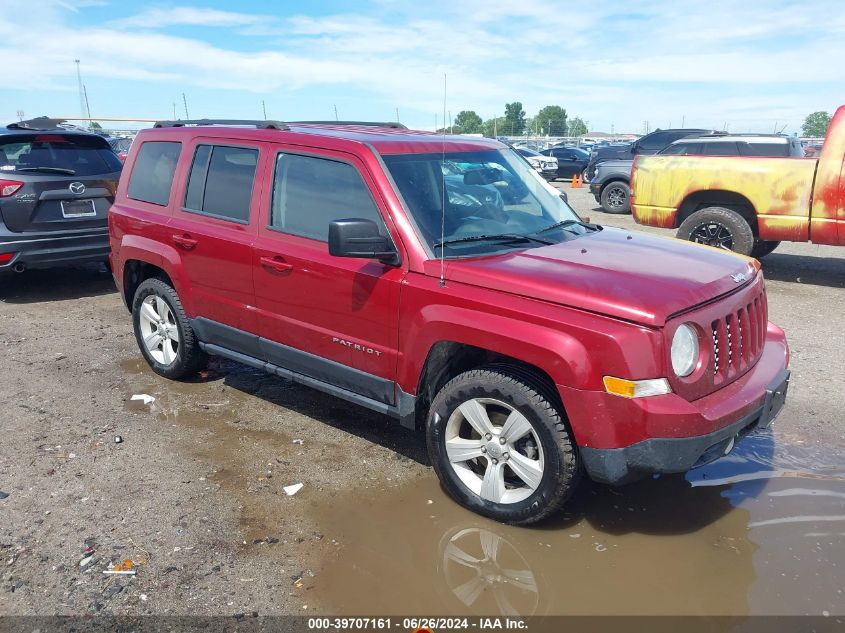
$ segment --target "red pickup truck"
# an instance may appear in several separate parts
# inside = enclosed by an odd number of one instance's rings
[[[495,141],[411,131],[394,123],[164,122],[139,134],[129,153],[110,216],[111,263],[115,278],[132,318],[139,349],[156,373],[176,379],[196,373],[210,354],[232,359],[392,416],[408,427],[424,429],[433,466],[451,497],[478,513],[515,524],[531,524],[563,506],[583,472],[600,482],[622,483],[650,473],[682,472],[726,454],[743,435],[770,424],[785,400],[789,351],[782,330],[768,322],[765,286],[758,262],[726,252],[582,222],[560,195],[511,149]]]

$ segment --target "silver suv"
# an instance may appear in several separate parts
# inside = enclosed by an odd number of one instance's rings
[[[804,157],[804,152],[798,138],[780,135],[748,134],[712,135],[687,137],[678,140],[657,153],[661,155],[694,155],[717,156],[757,156],[780,157]]]

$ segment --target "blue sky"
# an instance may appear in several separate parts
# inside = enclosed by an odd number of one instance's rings
[[[646,120],[650,127],[721,127],[726,123],[731,131],[798,131],[804,115],[816,110],[832,111],[845,100],[845,10],[840,0],[734,2],[725,0],[691,3],[669,0],[601,2],[573,4],[540,0],[317,1],[301,2],[150,2],[78,0],[0,0],[0,58],[5,61],[0,99],[0,122],[12,121],[20,109],[27,116],[80,116],[74,59],[79,58],[93,117],[172,118],[174,103],[183,118],[182,92],[186,93],[190,117],[258,118],[265,101],[268,117],[287,120],[333,118],[335,105],[341,118],[378,120],[399,118],[411,127],[431,128],[443,109],[443,74],[448,75],[447,108],[453,114],[470,108],[486,119],[503,113],[505,102],[520,100],[530,116],[546,104],[560,105],[598,131],[642,132]]]

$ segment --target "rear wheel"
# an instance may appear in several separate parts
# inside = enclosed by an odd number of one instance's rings
[[[135,294],[132,307],[134,331],[139,348],[147,362],[156,373],[171,379],[179,379],[194,373],[203,368],[207,361],[207,355],[200,349],[198,341],[176,292],[171,286],[162,280],[153,278],[146,280],[140,284]]]
[[[753,257],[759,259],[773,252],[779,245],[781,241],[756,240],[750,254]]]
[[[630,189],[627,183],[620,181],[614,181],[604,187],[601,193],[601,206],[605,212],[615,214],[622,214],[630,212]]]
[[[749,224],[740,214],[733,210],[721,207],[706,207],[693,213],[681,223],[677,234],[678,238],[733,251],[747,256],[751,254],[754,243],[754,235]]]
[[[542,520],[559,510],[572,493],[580,475],[580,466],[573,441],[560,412],[543,391],[504,368],[490,367],[461,374],[445,385],[436,396],[430,408],[427,424],[428,449],[434,468],[447,492],[458,502],[474,512],[511,524],[526,525]]]

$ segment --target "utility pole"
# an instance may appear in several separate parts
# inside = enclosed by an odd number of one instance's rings
[[[266,107],[265,102],[262,98],[262,107],[264,119],[267,120],[267,118]]]
[[[177,120],[177,113],[176,106],[176,102],[172,102],[173,112],[173,120]]]
[[[87,114],[89,121],[89,126],[90,128],[91,120],[90,122],[91,116],[90,107],[88,99],[87,91],[87,87],[83,84],[83,90],[85,101],[85,103]]]
[[[434,131],[437,132],[438,128],[438,116],[436,112],[434,115]]]
[[[25,115],[25,112],[22,110],[17,110],[16,114],[19,120],[22,121]]]
[[[336,104],[333,104],[334,112],[336,120],[337,121],[339,121],[337,108]]]
[[[86,114],[85,100],[83,83],[82,82],[80,66],[80,59],[75,59],[74,61],[76,65],[78,86],[79,99],[80,111],[82,117],[84,118]]]
[[[449,130],[450,130],[449,133],[452,134],[453,134],[453,124],[451,115],[451,111],[448,112]]]
[[[681,128],[684,128],[685,126],[685,115],[682,115],[682,119]]]
[[[186,96],[184,92],[182,94],[184,107],[186,116],[186,120],[190,120],[190,116],[189,116],[186,98]]]
[[[397,108],[396,106],[396,119],[397,123],[400,123],[399,110],[398,106]]]

